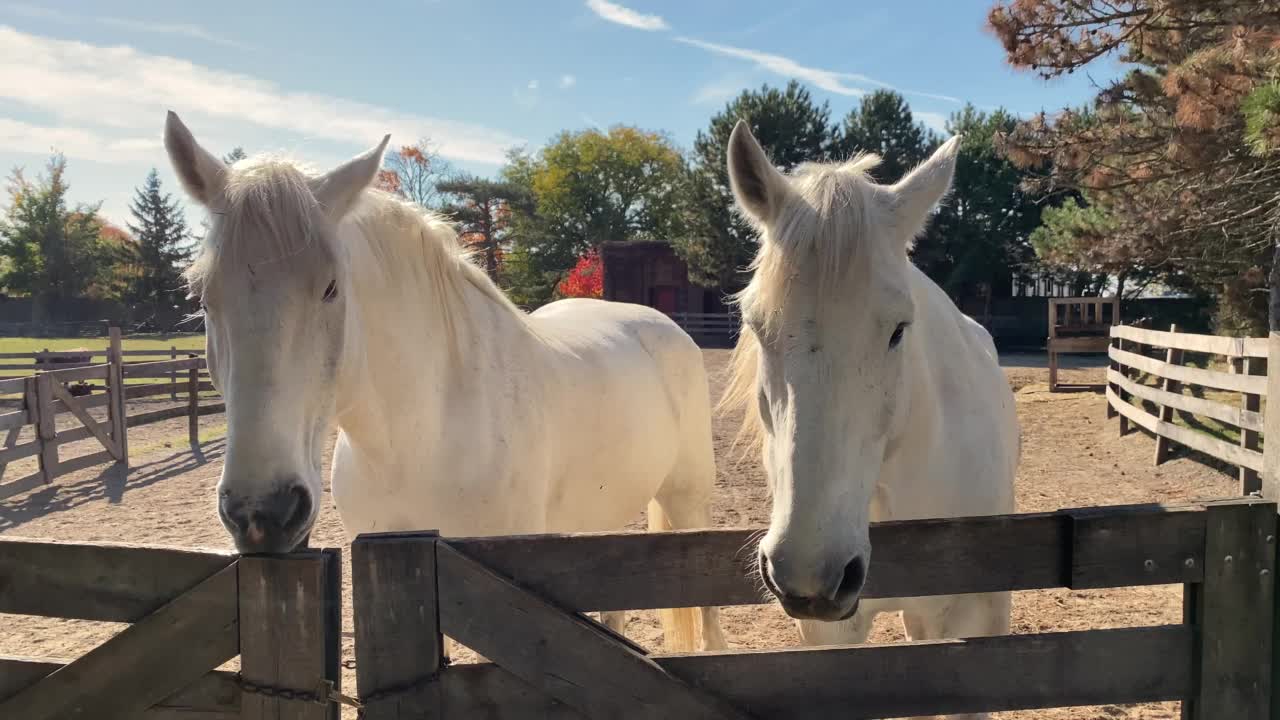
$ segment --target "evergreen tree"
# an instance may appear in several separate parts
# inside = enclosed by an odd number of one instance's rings
[[[181,267],[191,256],[190,238],[182,207],[170,194],[162,192],[161,182],[154,168],[148,175],[143,186],[138,188],[130,210],[135,222],[128,224],[136,242],[139,270],[128,293],[132,302],[148,305],[153,314],[163,307],[177,306],[185,303],[184,283],[181,277]]]
[[[901,94],[888,90],[877,90],[863,97],[859,106],[846,116],[833,144],[833,155],[838,159],[845,159],[859,153],[875,153],[881,157],[881,164],[871,172],[871,176],[879,183],[893,183],[900,179],[911,169],[928,157],[939,142],[937,136],[916,122],[908,105]]]

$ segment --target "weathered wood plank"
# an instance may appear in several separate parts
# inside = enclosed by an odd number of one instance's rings
[[[0,414],[0,430],[8,430],[32,424],[28,413],[25,408],[21,410]]]
[[[1107,370],[1108,381],[1120,386],[1134,396],[1173,410],[1180,410],[1216,419],[1243,428],[1260,431],[1263,423],[1263,415],[1259,412],[1246,410],[1210,400],[1184,395],[1139,383],[1122,375],[1114,370]],[[1172,420],[1172,416],[1160,419],[1167,422]],[[1176,382],[1165,379],[1165,383]]]
[[[57,382],[51,375],[45,374],[33,378],[29,384],[26,403],[29,410],[34,407],[37,434],[40,450],[38,457],[40,470],[46,483],[50,482],[59,474],[58,459],[56,416],[52,408],[53,394],[52,385]]]
[[[186,549],[79,543],[65,543],[0,536],[0,613],[7,613],[120,622],[134,622],[161,607],[170,599],[197,585],[206,578],[234,562],[234,556]]]
[[[441,630],[533,686],[590,717],[707,720],[743,719],[747,717],[729,704],[668,674],[636,647],[579,614],[563,610],[526,591],[446,545],[437,543],[436,552]]]
[[[175,418],[187,416],[190,411],[185,407],[176,407],[167,409],[138,413],[128,416],[127,421],[128,427],[133,427]],[[225,403],[220,402],[210,404],[200,405],[198,411],[200,416],[225,412]]]
[[[102,720],[133,717],[201,678],[212,669],[235,656],[238,650],[236,568],[232,566],[221,570],[58,671],[16,693],[0,704],[0,716],[36,720],[83,718]]]
[[[818,720],[943,715],[967,712],[1020,710],[1060,706],[1149,702],[1185,699],[1194,692],[1193,660],[1194,630],[1188,625],[1164,626],[890,644],[703,654],[652,656],[664,669],[749,710],[757,720]],[[492,663],[448,666],[440,675],[440,713],[429,717],[499,720],[580,720],[584,717]]]
[[[1200,586],[1197,601],[1200,626],[1199,693],[1195,707],[1195,720],[1229,718],[1236,720],[1263,720],[1270,715],[1274,582],[1276,554],[1275,537],[1277,525],[1276,504],[1272,502],[1239,502],[1208,507],[1206,523],[1206,566],[1204,583]]]
[[[57,472],[60,476],[102,464],[119,462],[117,458],[108,449],[94,453],[60,461]]]
[[[194,367],[201,369],[206,361],[202,358],[186,358],[177,360],[165,360],[153,362],[137,363],[130,363],[123,366],[123,377],[166,377],[170,371],[184,371]]]
[[[97,407],[108,406],[110,401],[108,395],[104,392],[84,396],[76,397],[77,404],[84,409],[91,409]],[[51,403],[51,409],[55,415],[72,412],[70,408],[63,402],[56,400]]]
[[[1108,401],[1125,417],[1155,434],[1164,436],[1180,444],[1233,464],[1262,471],[1263,453],[1247,450],[1236,445],[1210,436],[1204,433],[1160,420],[1146,411],[1123,400],[1109,387],[1106,392]]]
[[[1119,337],[1149,345],[1165,348],[1175,348],[1187,351],[1208,353],[1226,356],[1266,358],[1268,354],[1267,345],[1267,338],[1246,338],[1159,331],[1139,328],[1134,326],[1121,326],[1117,325],[1110,330],[1113,337]]]
[[[1265,395],[1266,391],[1266,378],[1261,376],[1234,375],[1224,372],[1177,365],[1171,365],[1163,361],[1112,347],[1108,355],[1122,365],[1140,370],[1163,378],[1167,378],[1190,384],[1232,391]]]
[[[1069,587],[1076,589],[1110,588],[1136,584],[1198,583],[1204,578],[1204,550],[1206,513],[1202,507],[1183,507],[1173,508],[1151,505],[1145,513],[1142,506],[1133,506],[1121,515],[1110,508],[1090,508],[1069,511],[1072,521],[1071,569]],[[1134,583],[1134,578],[1146,576],[1152,582]]]
[[[1050,351],[1057,353],[1101,353],[1106,352],[1110,344],[1110,339],[1104,335],[1088,337],[1064,337],[1055,338],[1050,341]]]
[[[23,444],[0,450],[0,464],[6,464],[21,459],[39,454],[41,450],[41,445],[37,439]]]
[[[22,377],[17,378],[5,379],[0,379],[0,394],[14,394],[23,392],[26,378]]]
[[[240,715],[240,691],[234,682],[234,673],[213,670],[135,717],[139,720],[233,720],[238,720]],[[61,669],[72,661],[48,659],[0,656],[0,696],[1,700]]]
[[[63,383],[81,380],[106,379],[108,372],[108,365],[103,364],[45,371],[40,374],[49,376],[59,382]]]
[[[772,601],[748,575],[756,562],[752,529],[690,531],[660,534],[632,533],[520,536],[442,540],[479,562],[562,607],[586,611],[753,604]],[[864,597],[897,597],[1067,587],[1072,577],[1072,517],[1086,511],[878,523],[870,529],[874,556],[864,592]],[[1117,518],[1107,536],[1122,547],[1163,548],[1159,557],[1178,557],[1188,545],[1184,536],[1197,522],[1186,515],[1203,509],[1136,507],[1110,509]],[[1117,585],[1182,583],[1186,576],[1182,566],[1161,560],[1153,572],[1123,553],[1108,557],[1102,553],[1075,572],[1079,579],[1107,577]]]
[[[239,559],[241,676],[256,685],[315,692],[324,680],[332,681],[336,690],[341,688],[339,633],[341,625],[340,588],[340,554],[334,549],[271,557],[249,556]],[[244,693],[240,699],[243,720],[338,720],[338,705],[291,701],[254,693]]]
[[[1241,414],[1253,413],[1259,417],[1258,427],[1241,427],[1240,444],[1243,449],[1255,452],[1261,452],[1261,396],[1252,394],[1244,394],[1241,399]],[[1260,473],[1253,468],[1241,467],[1239,473],[1241,495],[1248,495],[1261,492]],[[1249,375],[1261,375],[1265,377],[1265,360],[1253,358],[1244,358],[1242,362],[1242,373]]]
[[[117,460],[122,458],[120,449],[117,444],[103,427],[86,411],[77,404],[76,399],[72,397],[61,382],[55,382],[50,385],[55,397],[66,405],[81,423],[103,446]]]
[[[38,470],[24,477],[0,485],[0,501],[16,495],[27,492],[41,486],[46,485],[43,476]]]
[[[405,720],[416,718],[453,717],[439,712],[439,687],[431,679],[441,669],[443,648],[437,605],[437,583],[434,534],[418,533],[409,535],[387,534],[361,535],[352,544],[352,579],[357,661],[357,684],[361,698],[372,698],[390,688],[414,690],[394,694],[381,701],[367,701],[367,713],[370,718]]]

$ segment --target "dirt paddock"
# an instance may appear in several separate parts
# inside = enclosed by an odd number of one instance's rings
[[[131,430],[132,468],[127,475],[115,469],[95,469],[60,478],[55,485],[0,502],[0,535],[66,540],[123,542],[228,549],[230,544],[214,513],[214,493],[224,446],[221,434],[222,415],[203,419],[206,440],[196,454],[187,447],[184,419]],[[1008,355],[1004,361],[1022,424],[1024,451],[1016,489],[1019,512],[1047,511],[1072,507],[1149,502],[1182,502],[1235,494],[1235,478],[1183,454],[1158,469],[1150,467],[1154,441],[1139,432],[1119,439],[1116,421],[1104,421],[1104,400],[1096,393],[1049,394],[1043,356]],[[1015,594],[1013,632],[1024,633],[1180,622],[1181,589],[1180,585],[1100,591],[1034,591]],[[75,657],[111,635],[120,625],[0,615],[0,654],[62,658]],[[769,504],[760,467],[754,461],[733,462],[728,450],[737,421],[724,417],[716,422],[715,434],[720,463],[714,522],[720,526],[761,526],[767,523]],[[793,645],[799,640],[793,625],[774,604],[725,609],[725,631],[733,648],[761,648]],[[1177,703],[1155,705],[1095,707],[996,714],[996,718],[1177,718]],[[333,506],[326,499],[312,545],[343,545],[345,537]],[[627,634],[648,646],[656,648],[660,632],[653,613],[632,613]],[[1063,372],[1065,382],[1101,381],[1100,366],[1076,363]],[[896,618],[880,616],[872,641],[887,642],[902,638]],[[728,351],[708,350],[705,357],[718,395]],[[344,658],[352,658],[350,582],[345,588]],[[343,682],[353,689],[355,676],[349,671]]]

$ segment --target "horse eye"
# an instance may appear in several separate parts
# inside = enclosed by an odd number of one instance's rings
[[[337,290],[336,280],[330,282],[325,291],[323,297],[323,301],[329,302],[337,298],[338,291]]]
[[[889,348],[892,349],[896,348],[900,343],[903,338],[905,331],[909,324],[909,323],[902,322],[897,325],[889,341]]]

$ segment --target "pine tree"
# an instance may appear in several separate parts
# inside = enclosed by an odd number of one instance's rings
[[[180,305],[186,303],[180,266],[189,259],[191,254],[190,239],[182,206],[169,193],[163,193],[157,171],[153,169],[148,175],[144,185],[137,189],[135,199],[130,208],[135,221],[128,226],[136,241],[139,271],[130,290],[130,298],[133,302],[148,305],[152,313],[158,312],[160,308]]]

